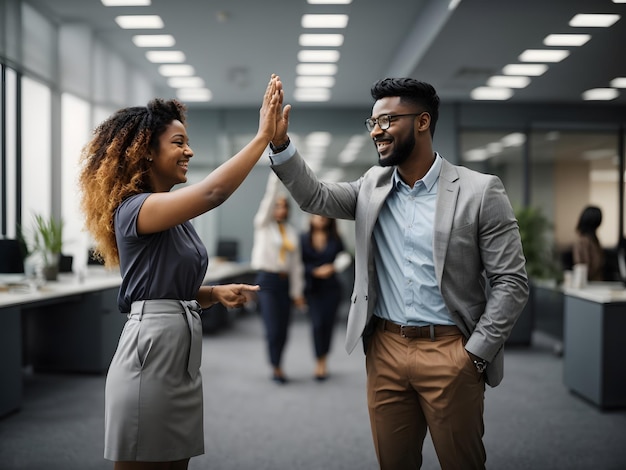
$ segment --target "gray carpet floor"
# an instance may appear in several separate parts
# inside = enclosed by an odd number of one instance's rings
[[[256,313],[246,313],[236,319],[228,329],[204,337],[202,374],[204,378],[206,454],[191,460],[190,469],[243,470],[375,470],[377,466],[370,435],[365,396],[364,357],[359,347],[350,357],[343,349],[344,318],[337,324],[329,366],[330,376],[326,382],[318,383],[312,377],[314,363],[308,320],[304,317],[293,318],[284,365],[291,382],[283,386],[271,382],[261,322]],[[496,389],[487,388],[485,411],[487,462],[489,469],[565,469],[626,470],[626,410],[602,411],[580,397],[569,392],[563,384],[563,359],[554,354],[549,337],[535,333],[531,347],[508,347],[505,358],[505,380]],[[103,459],[103,376],[31,373],[24,377],[25,397],[22,409],[0,419],[0,470],[91,470],[112,469],[112,464]],[[428,436],[424,448],[424,469],[438,469],[438,463]]]

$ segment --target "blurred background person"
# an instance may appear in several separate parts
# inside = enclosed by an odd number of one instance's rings
[[[291,319],[292,302],[297,308],[304,308],[305,304],[303,295],[304,281],[304,270],[300,253],[298,231],[287,222],[289,217],[289,204],[286,195],[279,193],[280,182],[274,173],[270,173],[265,193],[254,219],[254,239],[251,258],[252,268],[258,271],[256,282],[261,288],[257,293],[258,305],[265,329],[270,363],[272,367],[272,380],[283,385],[288,380],[281,366],[283,353],[288,337],[288,330]]]
[[[337,230],[336,220],[319,215],[311,215],[309,222],[309,230],[301,235],[300,241],[305,272],[305,295],[312,328],[312,335],[316,360],[314,376],[317,381],[324,381],[327,377],[327,357],[330,350],[332,336],[342,291],[341,282],[336,273],[341,269],[334,263],[341,260],[340,254],[344,253],[344,244]]]
[[[586,206],[580,215],[576,228],[577,236],[574,242],[573,249],[573,264],[583,264],[587,266],[587,280],[592,281],[600,281],[604,280],[604,267],[605,261],[604,252],[600,244],[596,233],[598,228],[602,222],[602,213],[600,208],[595,206]]]

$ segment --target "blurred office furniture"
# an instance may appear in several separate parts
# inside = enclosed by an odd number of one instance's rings
[[[590,284],[584,289],[565,289],[564,350],[564,383],[572,391],[603,409],[626,407],[626,356],[623,349],[623,333],[626,329],[626,290],[620,282],[599,282]]]
[[[229,261],[238,261],[238,247],[239,243],[238,240],[232,239],[222,239],[224,238],[218,240],[217,244],[216,253],[216,257]]]
[[[18,240],[12,239],[0,239],[0,273],[13,274],[24,273],[24,266],[22,249]]]

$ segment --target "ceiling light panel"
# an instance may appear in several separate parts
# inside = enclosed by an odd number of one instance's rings
[[[179,99],[183,101],[195,101],[204,102],[212,100],[212,93],[209,89],[203,88],[199,89],[193,88],[189,89],[183,88],[178,90],[176,94]]]
[[[502,73],[506,75],[533,76],[539,76],[546,72],[548,68],[548,66],[544,64],[510,64],[503,67]]]
[[[146,56],[149,61],[155,63],[181,63],[185,62],[186,58],[184,53],[180,51],[171,51],[147,51]]]
[[[330,88],[334,86],[335,82],[335,78],[331,76],[297,76],[295,82],[296,88],[315,88],[319,87]]]
[[[342,45],[344,41],[344,36],[341,34],[301,34],[299,37],[299,45],[303,47],[338,47]]]
[[[609,27],[611,26],[620,19],[620,15],[612,14],[577,14],[570,20],[569,25],[573,27]]]
[[[543,41],[544,45],[549,46],[582,46],[591,39],[591,35],[587,34],[549,34]]]
[[[616,99],[619,95],[619,90],[612,88],[596,88],[587,90],[582,94],[583,100],[592,101],[606,101]]]
[[[133,36],[132,40],[134,44],[138,47],[171,47],[175,45],[175,38],[171,35],[158,35],[137,35]]]
[[[483,87],[478,87],[473,89],[471,93],[471,98],[475,100],[506,100],[510,98],[513,94],[513,90],[509,88]]]
[[[160,74],[166,77],[185,76],[195,76],[195,71],[193,67],[189,65],[185,64],[178,64],[176,65],[163,65],[159,66],[158,70]]]
[[[353,1],[351,0],[307,0],[308,5],[309,4],[315,4],[334,5],[345,5],[349,4]]]
[[[167,80],[168,86],[175,88],[205,88],[205,83],[203,79],[199,77],[172,77]]]
[[[337,66],[334,64],[298,64],[296,67],[296,71],[298,75],[335,75],[337,72]]]
[[[610,82],[610,86],[614,88],[626,88],[626,77],[617,77]],[[626,0],[623,1],[626,3]]]
[[[530,78],[525,76],[493,76],[488,79],[487,84],[490,87],[496,87],[515,88],[519,89],[524,88],[530,84]]]
[[[316,62],[320,63],[331,62],[336,62],[339,60],[340,54],[337,50],[303,50],[298,52],[298,62]]]
[[[329,88],[298,88],[294,90],[294,99],[297,101],[328,101],[331,94]]]
[[[554,63],[559,62],[569,56],[569,51],[565,50],[530,49],[525,51],[518,57],[521,62],[545,62]]]
[[[107,7],[124,6],[151,6],[151,0],[101,0],[102,4]]]
[[[123,29],[160,29],[164,27],[162,19],[157,15],[122,15],[115,18],[116,23]]]
[[[302,16],[301,25],[304,28],[345,28],[348,23],[348,15],[340,14],[306,14]]]

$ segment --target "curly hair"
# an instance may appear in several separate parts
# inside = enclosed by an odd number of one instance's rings
[[[85,226],[95,239],[94,256],[110,267],[119,265],[119,255],[116,242],[114,226],[114,212],[121,202],[130,196],[152,190],[149,178],[149,168],[147,158],[150,153],[158,151],[159,138],[172,121],[177,120],[186,125],[186,107],[177,100],[152,99],[145,107],[130,107],[119,110],[99,125],[93,132],[94,136],[82,150],[80,158],[81,168],[78,181],[81,194],[80,207],[85,217]]]
[[[378,81],[371,86],[371,95],[376,101],[386,97],[400,97],[401,101],[411,103],[420,107],[425,111],[429,113],[431,117],[430,130],[431,137],[433,137],[438,119],[440,100],[434,87],[428,83],[419,81],[411,78],[386,78]]]

